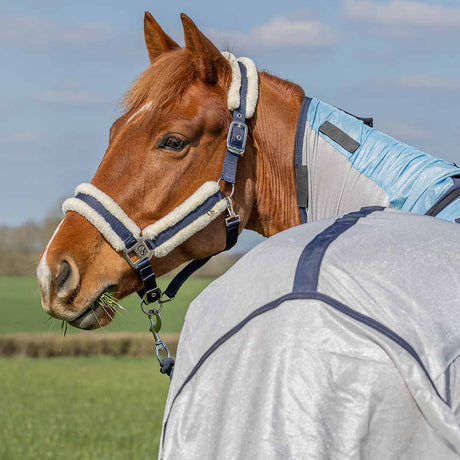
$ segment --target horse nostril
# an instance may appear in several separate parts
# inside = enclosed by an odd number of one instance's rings
[[[56,281],[58,289],[61,289],[69,278],[71,273],[71,268],[69,263],[66,260],[62,261],[62,262],[60,266],[59,272],[56,278]]]
[[[60,262],[57,275],[55,279],[56,292],[59,298],[66,302],[71,303],[77,294],[78,292],[80,278],[78,268],[72,258],[68,257]]]

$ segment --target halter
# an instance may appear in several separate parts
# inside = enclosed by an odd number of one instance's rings
[[[164,363],[158,354],[162,350],[166,350],[170,359],[169,351],[158,335],[161,319],[159,315],[162,303],[172,300],[185,281],[196,271],[209,261],[212,256],[192,261],[175,276],[163,293],[157,285],[155,274],[150,263],[151,257],[163,257],[213,221],[226,210],[226,243],[224,251],[233,247],[238,239],[240,219],[233,209],[232,197],[234,190],[238,158],[244,153],[248,134],[248,128],[245,122],[254,112],[257,100],[257,71],[253,62],[247,58],[237,59],[229,53],[223,53],[230,63],[232,70],[232,82],[229,90],[227,104],[233,115],[227,137],[227,148],[220,180],[206,182],[187,199],[171,212],[154,223],[141,230],[137,225],[112,198],[91,184],[80,184],[76,189],[74,198],[67,199],[63,204],[63,212],[76,212],[88,220],[102,235],[115,251],[121,254],[133,269],[138,272],[143,285],[138,293],[141,298],[141,309],[149,316],[151,323],[151,331],[155,336],[157,356],[163,368]],[[220,181],[231,184],[231,193],[225,196],[220,190]],[[160,307],[147,310],[143,306],[159,301]]]

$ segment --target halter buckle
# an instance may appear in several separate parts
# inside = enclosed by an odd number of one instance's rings
[[[248,127],[244,122],[240,121],[233,121],[230,125],[227,137],[227,148],[230,152],[238,155],[242,155],[245,151],[246,143],[248,135]]]
[[[231,195],[226,195],[225,198],[227,202],[227,216],[225,220],[227,225],[227,227],[230,222],[236,221],[234,220],[239,220],[240,216],[234,211],[233,204],[231,199]]]
[[[152,256],[152,251],[149,247],[145,241],[145,238],[139,236],[134,244],[129,247],[125,248],[122,252],[124,257],[132,268],[136,270],[138,269],[140,262],[146,259],[150,260]]]

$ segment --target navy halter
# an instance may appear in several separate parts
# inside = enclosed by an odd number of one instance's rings
[[[102,219],[101,226],[109,225],[111,230],[115,233],[116,244],[109,242],[115,250],[119,251],[133,269],[137,271],[144,287],[138,293],[144,304],[148,304],[159,301],[163,295],[172,300],[184,282],[196,271],[209,261],[212,256],[192,261],[174,277],[164,292],[162,293],[156,282],[156,275],[150,263],[154,250],[182,231],[195,220],[201,216],[212,215],[214,207],[224,200],[226,201],[227,215],[226,220],[226,243],[224,251],[228,250],[236,244],[238,238],[240,218],[233,210],[232,197],[236,176],[238,158],[244,153],[248,134],[248,128],[246,124],[246,101],[248,89],[247,69],[243,63],[238,62],[241,74],[240,99],[240,106],[233,113],[233,120],[229,128],[227,139],[227,148],[222,173],[221,180],[232,185],[232,194],[224,195],[219,189],[202,203],[172,225],[162,231],[153,238],[146,238],[133,232],[133,228],[128,229],[120,215],[123,211],[114,203],[118,210],[118,217],[112,212],[98,198],[87,193],[78,192],[75,198],[91,209]],[[92,221],[93,225],[102,233],[101,229]],[[136,224],[131,224],[138,230]],[[113,201],[107,196],[106,200]]]

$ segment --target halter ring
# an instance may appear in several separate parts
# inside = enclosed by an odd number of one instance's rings
[[[133,269],[137,270],[140,262],[146,259],[150,260],[153,255],[153,251],[149,247],[145,241],[145,238],[141,237],[138,237],[133,245],[122,250],[123,256],[128,263]]]
[[[225,181],[225,178],[224,180],[222,176],[217,182],[219,185],[221,181],[222,182],[223,182],[231,184],[231,190],[230,194],[224,196],[227,198],[232,198],[233,195],[235,190],[235,184],[230,182]]]

